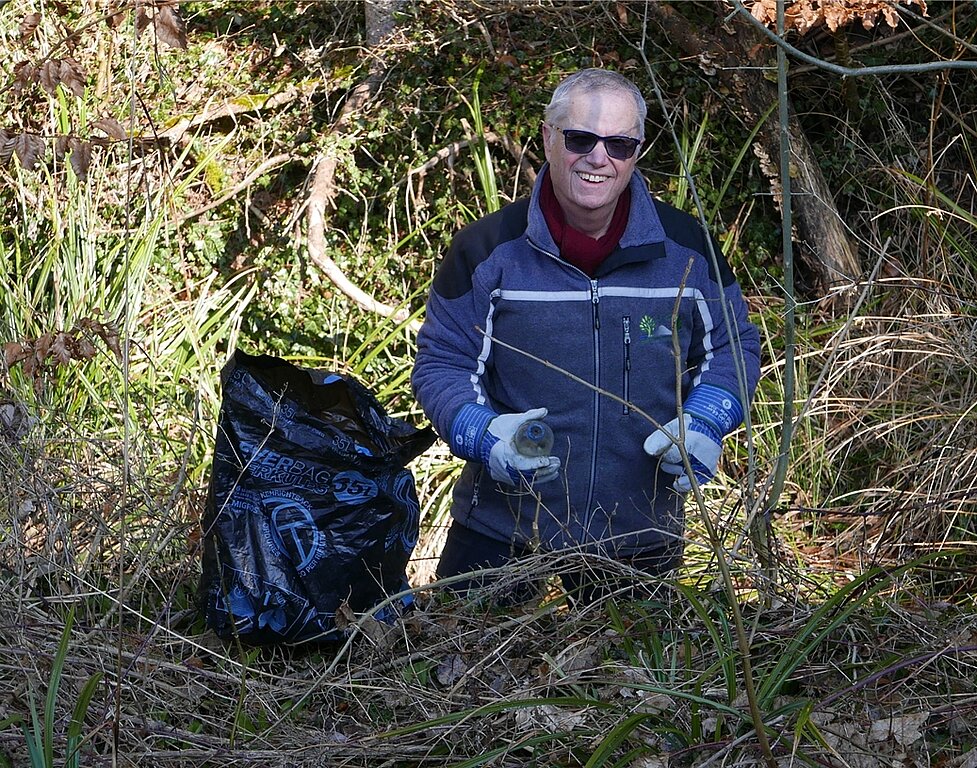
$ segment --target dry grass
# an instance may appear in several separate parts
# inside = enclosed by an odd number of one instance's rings
[[[493,609],[491,592],[456,599],[439,585],[418,591],[418,609],[393,627],[362,616],[344,646],[255,650],[219,643],[194,617],[191,600],[198,572],[197,525],[203,502],[201,489],[187,485],[181,439],[154,442],[153,419],[134,423],[128,439],[80,435],[70,416],[51,411],[33,428],[6,429],[0,444],[6,526],[0,545],[0,691],[0,753],[14,766],[27,763],[23,725],[43,709],[70,609],[75,610],[51,723],[55,756],[64,756],[72,711],[88,680],[101,676],[83,720],[82,765],[227,766],[558,766],[756,765],[759,761],[725,591],[715,580],[715,555],[695,525],[690,531],[689,566],[680,583],[660,583],[631,572],[648,588],[638,601],[626,595],[590,607],[569,606],[555,586],[541,606]],[[973,322],[959,293],[905,278],[873,286],[867,310],[804,355],[808,383],[821,378],[791,458],[791,501],[773,526],[781,570],[764,606],[755,588],[762,582],[747,545],[731,556],[738,598],[746,614],[764,720],[779,763],[878,766],[909,762],[966,766],[977,760],[974,710],[977,706],[977,612],[974,607],[973,509]],[[427,585],[455,465],[439,446],[416,462],[415,471],[430,530],[418,549],[412,581]],[[742,534],[744,499],[758,496],[729,475],[716,483],[707,503],[730,550]],[[500,573],[501,583],[547,575],[562,564],[587,562],[568,553],[536,558]],[[759,478],[772,463],[761,439],[755,459]],[[775,420],[758,419],[757,434],[776,434]],[[756,413],[774,413],[777,404],[760,402]]]
[[[715,554],[695,527],[690,533],[690,567],[678,584],[647,581],[644,600],[618,599],[585,608],[568,606],[555,587],[541,606],[496,610],[489,593],[456,599],[439,586],[420,590],[417,610],[393,627],[362,617],[344,646],[257,650],[222,644],[203,628],[192,610],[202,489],[188,484],[199,423],[186,423],[197,404],[176,404],[154,424],[152,408],[132,400],[106,405],[120,433],[119,403],[143,420],[125,439],[89,430],[58,405],[34,425],[13,397],[1,404],[0,499],[0,764],[29,765],[25,736],[34,712],[51,730],[56,765],[64,765],[72,712],[88,681],[101,676],[83,716],[80,764],[94,766],[629,766],[751,766],[759,760],[729,620],[729,596],[713,580]],[[794,443],[783,514],[773,524],[781,571],[766,606],[757,599],[758,575],[748,546],[735,547],[734,576],[747,619],[766,726],[779,764],[840,766],[977,765],[977,632],[975,535],[977,354],[973,227],[948,240],[935,215],[918,220],[905,212],[887,213],[883,223],[896,235],[880,280],[867,287],[864,308],[849,324],[805,312],[800,354],[804,386],[821,379]],[[440,545],[448,492],[457,467],[441,446],[414,464],[429,530],[417,550],[412,582],[425,586]],[[729,549],[742,537],[744,499],[758,498],[732,461],[707,498]],[[765,372],[767,392],[757,405],[755,477],[758,488],[777,456],[779,360],[773,354]],[[248,152],[262,160],[291,145],[293,131],[256,121],[257,139],[239,144],[222,188],[244,177]],[[536,558],[500,574],[504,582],[548,573],[570,554]],[[892,174],[893,200],[943,205],[929,190]],[[197,86],[199,58],[181,63],[196,74],[178,100],[188,111],[200,111],[210,92]],[[882,252],[879,222],[856,222],[868,262]],[[469,28],[489,37],[479,6],[445,4]],[[584,6],[566,29],[590,39],[587,17],[606,23],[603,6]],[[300,198],[268,202],[284,231],[301,204]],[[756,301],[771,340],[783,333],[776,307]],[[154,83],[154,53],[148,46],[130,70]],[[185,191],[191,207],[216,197],[198,180]],[[542,3],[545,23],[571,16],[571,5]],[[336,39],[359,18],[340,3]],[[43,706],[58,664],[63,674],[48,717]],[[866,178],[864,211],[875,211],[875,194]],[[73,609],[73,621],[62,659],[59,644]],[[321,67],[321,56],[312,44],[303,54]],[[226,76],[206,80],[237,93]],[[223,72],[229,65],[216,55],[208,66]],[[437,49],[433,31],[416,45]]]
[[[54,715],[55,754],[62,755],[70,714],[86,680],[103,676],[84,721],[83,765],[262,766],[584,765],[607,749],[605,765],[752,765],[758,761],[722,593],[704,571],[676,585],[639,576],[647,589],[637,601],[623,596],[604,604],[570,607],[555,587],[542,605],[500,610],[491,606],[492,591],[457,599],[439,587],[419,592],[418,609],[394,627],[362,617],[343,647],[256,650],[222,645],[184,610],[197,573],[191,528],[199,510],[200,497],[160,479],[131,478],[125,493],[118,446],[88,441],[69,466],[46,455],[58,443],[38,444],[29,438],[1,443],[0,460],[7,482],[8,531],[3,540],[0,641],[5,650],[0,665],[0,751],[16,766],[27,760],[19,718],[29,724],[31,707],[41,709],[70,605],[76,611]],[[797,663],[765,704],[766,723],[778,758],[789,766],[791,752],[831,765],[882,766],[904,758],[922,764],[964,754],[975,745],[973,709],[977,708],[977,616],[965,606],[932,599],[919,587],[925,567],[880,582],[870,579],[832,605],[836,589],[815,581],[809,570],[784,568],[776,605],[762,609],[752,596],[749,561],[737,576],[750,625],[758,683],[777,677],[779,661],[797,655]],[[500,589],[513,579],[544,578],[556,568],[588,562],[569,554],[536,558],[501,573]],[[880,583],[874,599],[859,600]]]

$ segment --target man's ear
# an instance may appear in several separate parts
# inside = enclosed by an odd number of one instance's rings
[[[544,154],[548,162],[549,160],[549,149],[553,131],[547,123],[541,123],[543,144]]]

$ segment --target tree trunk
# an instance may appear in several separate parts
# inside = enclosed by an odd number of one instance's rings
[[[825,297],[829,305],[846,304],[839,289],[858,279],[862,271],[855,246],[850,239],[812,149],[795,115],[791,110],[788,125],[791,147],[790,173],[791,179],[791,199],[800,259],[813,278],[814,290]],[[769,66],[769,43],[760,37],[750,25],[735,18],[716,31],[695,26],[672,6],[661,2],[651,2],[647,6],[650,15],[660,26],[682,55],[695,57],[721,80],[731,114],[738,115],[750,127],[756,124],[778,97],[776,82],[764,78],[762,67]],[[779,126],[775,111],[765,122],[758,133],[753,147],[777,203],[781,202]],[[726,13],[723,5],[718,13]]]

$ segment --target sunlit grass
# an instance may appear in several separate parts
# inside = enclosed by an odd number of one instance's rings
[[[429,586],[449,515],[451,490],[462,464],[440,442],[412,464],[422,505],[422,537],[411,569],[419,609],[393,628],[360,616],[345,647],[255,650],[217,643],[193,612],[199,532],[220,395],[219,371],[236,344],[278,353],[301,365],[356,375],[397,415],[419,424],[424,420],[408,386],[416,332],[446,223],[467,220],[499,203],[498,187],[511,185],[483,142],[478,78],[458,79],[456,112],[474,123],[471,149],[435,169],[445,200],[377,191],[355,221],[335,217],[334,234],[356,280],[411,315],[406,324],[380,318],[354,306],[301,265],[301,235],[282,237],[294,262],[274,299],[315,311],[286,313],[286,323],[308,335],[291,350],[281,338],[242,337],[239,330],[270,290],[266,261],[229,269],[187,252],[189,233],[171,221],[217,156],[172,148],[165,175],[153,157],[129,158],[120,144],[96,159],[85,182],[57,164],[29,174],[7,164],[0,258],[1,342],[35,340],[88,319],[118,325],[126,354],[121,358],[96,334],[94,357],[57,362],[36,379],[18,363],[0,379],[0,405],[24,408],[25,429],[0,429],[0,584],[3,588],[0,679],[14,695],[0,714],[0,763],[57,765],[114,759],[142,765],[338,765],[657,766],[670,757],[676,764],[755,764],[756,724],[747,712],[731,600],[742,607],[766,730],[784,759],[800,764],[858,762],[874,754],[958,762],[977,743],[967,713],[974,689],[975,446],[974,219],[955,194],[932,185],[926,172],[887,171],[887,208],[860,225],[867,264],[885,250],[878,227],[893,233],[885,277],[854,289],[867,299],[855,318],[829,317],[813,301],[800,312],[794,433],[785,494],[770,517],[777,580],[760,568],[748,529],[763,501],[779,448],[784,375],[782,302],[774,280],[746,288],[764,343],[763,379],[746,426],[728,439],[721,474],[705,490],[704,510],[690,510],[685,567],[672,582],[630,573],[647,591],[594,606],[570,606],[555,583],[539,605],[493,610],[488,594],[458,597]],[[682,149],[692,162],[710,155],[716,119],[696,121],[688,114]],[[559,553],[532,558],[500,573],[503,580],[550,574],[580,555]],[[707,214],[717,217],[738,167],[751,158],[749,141],[735,148]],[[50,130],[83,125],[92,115],[62,98]],[[889,737],[884,721],[925,724],[926,746]],[[356,167],[356,147],[342,146],[350,188],[359,195],[372,181]],[[422,168],[438,148],[413,135],[404,167]],[[759,206],[749,205],[736,222],[741,231],[758,224]],[[282,207],[268,229],[289,232],[294,212]],[[688,209],[689,182],[676,173],[675,201]],[[732,591],[717,580],[717,557],[731,564]],[[144,175],[126,199],[123,174],[138,167]],[[734,261],[752,264],[730,235],[722,240]],[[703,514],[717,523],[719,542],[708,540]],[[447,142],[462,136],[439,127],[428,132]],[[222,147],[212,135],[193,147]],[[417,111],[402,126],[429,119]]]

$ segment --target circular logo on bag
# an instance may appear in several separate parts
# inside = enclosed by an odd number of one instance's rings
[[[332,490],[337,501],[346,504],[356,504],[363,503],[377,496],[378,490],[376,483],[355,471],[344,471],[336,474],[332,480]]]
[[[316,526],[312,514],[298,495],[287,493],[263,495],[263,502],[269,513],[271,534],[275,547],[284,555],[290,559],[300,574],[312,569],[320,559],[324,541],[321,533]]]
[[[404,549],[408,554],[412,552],[418,541],[419,535],[419,527],[420,509],[416,494],[413,476],[409,470],[403,469],[397,476],[394,482],[393,495],[399,503],[404,511],[403,527],[400,531],[400,539]]]

